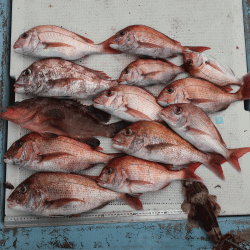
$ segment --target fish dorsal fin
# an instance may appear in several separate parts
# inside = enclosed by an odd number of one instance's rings
[[[176,44],[181,46],[181,43],[180,42],[169,37],[168,37],[170,40]]]
[[[84,106],[87,112],[94,118],[100,122],[106,123],[110,121],[111,117],[111,115],[106,112],[96,108],[92,105],[88,106]]]
[[[93,73],[99,77],[105,80],[111,79],[111,77],[110,77],[103,72],[104,71],[99,71],[92,69],[91,69],[87,67],[85,67],[87,70]]]

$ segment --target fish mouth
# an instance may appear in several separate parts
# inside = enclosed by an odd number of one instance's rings
[[[15,89],[13,90],[17,93],[25,93],[23,92],[24,90],[24,86],[18,83],[16,83],[13,85]]]
[[[12,208],[16,206],[16,203],[10,199],[10,196],[7,200],[7,201],[9,204],[8,203],[8,208]]]
[[[157,99],[157,101],[161,106],[166,107],[164,106],[169,106],[170,104],[164,100],[160,99]]]
[[[11,116],[14,112],[14,110],[10,107],[6,107],[6,112],[2,112],[1,117],[1,118],[5,119],[7,116],[7,118]]]
[[[119,84],[127,84],[127,81],[125,80],[119,79],[117,80]]]
[[[16,44],[16,42],[13,46],[13,50],[14,49],[22,48],[22,45],[20,44]]]
[[[95,99],[94,100],[95,103],[93,104],[102,105],[103,105],[103,103],[98,97]]]
[[[104,180],[98,179],[96,181],[98,185],[103,186],[107,183],[103,181]]]

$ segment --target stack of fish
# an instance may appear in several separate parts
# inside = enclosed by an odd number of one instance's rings
[[[205,112],[215,112],[225,109],[234,101],[250,99],[250,78],[248,74],[240,79],[234,76],[233,71],[202,52],[211,48],[183,46],[178,42],[151,28],[143,25],[135,25],[127,27],[100,44],[95,44],[90,40],[62,28],[50,25],[36,26],[22,34],[14,45],[14,52],[46,59],[36,61],[21,73],[14,86],[16,93],[38,96],[18,103],[14,106],[8,107],[0,116],[33,132],[16,141],[5,154],[5,162],[11,164],[39,171],[17,186],[8,199],[10,208],[47,216],[79,214],[83,212],[102,207],[113,200],[122,200],[135,209],[143,209],[139,198],[142,193],[161,190],[177,180],[202,181],[194,172],[202,163],[221,178],[225,179],[221,165],[227,161],[240,172],[238,159],[250,150],[250,148],[228,149],[219,132]],[[138,60],[128,65],[117,80],[112,80],[103,72],[78,65],[66,60],[75,60],[93,54],[106,54],[114,54],[125,53],[139,56]],[[103,136],[113,138],[113,147],[128,155],[102,153],[98,140],[93,136]],[[76,173],[100,163],[107,163],[99,176],[80,175]],[[144,87],[157,84],[166,84],[165,88],[157,98]],[[177,66],[165,59],[183,55],[184,65]],[[193,77],[173,81],[177,75],[187,71]],[[93,98],[94,106],[83,106],[79,100]],[[104,124],[110,121],[111,115],[123,120],[112,124]],[[237,85],[241,87],[236,93],[229,93],[232,89],[229,85]]]

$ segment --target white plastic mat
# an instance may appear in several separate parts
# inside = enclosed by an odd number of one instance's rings
[[[170,0],[166,1],[158,0],[126,0],[117,1],[113,0],[45,0],[41,1],[27,0],[13,0],[12,9],[12,33],[11,46],[16,41],[21,33],[35,26],[48,24],[62,27],[92,40],[96,43],[100,43],[110,37],[123,28],[135,24],[141,24],[149,26],[188,46],[205,46],[212,47],[206,53],[216,58],[219,62],[232,68],[236,76],[240,77],[246,74],[246,62],[242,6],[242,0],[213,0],[209,1],[203,0]],[[104,208],[83,214],[77,218],[45,218],[11,210],[6,206],[5,227],[75,224],[84,224],[172,219],[186,218],[180,207],[183,200],[180,182],[174,182],[167,188],[158,192],[143,194],[141,200],[144,206],[144,211],[138,212],[119,202],[113,202]],[[250,213],[250,185],[249,181],[250,175],[250,153],[240,159],[242,173],[238,172],[227,163],[222,165],[226,180],[221,180],[202,165],[196,172],[204,181],[211,194],[217,195],[218,201],[222,208],[221,215],[241,215]],[[225,111],[210,115],[210,117],[220,132],[229,149],[250,146],[249,112],[244,111],[243,101],[233,104]],[[93,55],[75,62],[97,70],[101,70],[114,79],[118,78],[121,72],[135,57],[123,54],[117,55]],[[38,59],[14,53],[11,49],[11,76],[17,78],[22,70]],[[34,172],[7,165],[7,181],[16,186]],[[27,132],[9,121],[8,138],[8,148],[16,140]],[[101,138],[101,146],[107,152],[117,152],[111,147],[110,139]],[[84,172],[92,174],[98,174],[103,166],[99,166]],[[157,95],[164,85],[148,88]],[[175,58],[171,61],[181,66],[182,58]],[[17,102],[27,97],[16,94]],[[6,189],[6,199],[12,191]],[[184,73],[181,77],[185,77]]]

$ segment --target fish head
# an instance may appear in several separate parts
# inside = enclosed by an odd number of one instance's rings
[[[162,119],[172,127],[179,128],[183,127],[183,126],[187,125],[189,116],[192,115],[187,108],[186,105],[190,105],[188,104],[174,104],[167,107],[162,110],[160,115]]]
[[[183,53],[183,61],[185,66],[187,70],[192,69],[198,68],[202,63],[202,54],[197,52],[190,51],[186,51],[184,52]]]
[[[141,149],[144,145],[145,142],[144,131],[145,130],[140,127],[141,122],[140,121],[132,124],[126,128],[121,130],[121,131],[114,136],[112,140],[113,142],[113,147],[116,149],[126,152],[127,154],[131,154],[135,153]]]
[[[32,137],[33,137],[38,134],[32,133],[31,133],[27,135],[14,142],[5,154],[4,157],[5,157],[4,162],[8,164],[19,165],[24,165],[28,162],[31,157],[33,152],[34,152],[33,147],[33,142]]]
[[[34,212],[36,209],[40,204],[42,196],[41,193],[37,179],[34,174],[18,185],[8,198],[7,200],[8,204],[8,207],[14,210],[25,211],[30,212]]]
[[[134,47],[135,41],[136,41],[134,31],[128,28],[126,28],[118,32],[112,37],[110,38],[109,42],[109,46],[114,49],[122,51],[125,51],[130,49]]]
[[[140,72],[134,67],[128,67],[124,69],[121,73],[119,80],[118,79],[119,84],[132,85],[137,82],[138,82],[140,76]]]
[[[38,83],[38,76],[36,73],[36,72],[32,66],[31,64],[31,66],[23,71],[22,72],[18,78],[14,85],[15,89],[14,90],[15,92],[20,94],[31,93],[36,93],[37,89],[40,87]]]
[[[124,92],[117,87],[113,87],[108,90],[103,92],[100,95],[94,99],[94,107],[98,108],[107,112],[111,112],[115,111],[121,107],[124,103],[123,96],[124,96]]]
[[[21,34],[18,39],[15,43],[13,47],[15,52],[18,53],[23,54],[27,54],[31,53],[35,50],[38,45],[40,41],[38,32],[34,28]]]
[[[178,97],[182,94],[181,91],[181,89],[175,87],[171,84],[162,90],[157,99],[157,101],[160,105],[164,107],[177,102],[178,101]]]
[[[37,107],[36,102],[32,102],[33,99],[28,99],[30,100],[20,102],[16,102],[13,106],[6,107],[6,112],[4,112],[1,114],[1,118],[4,119],[11,121],[17,124],[22,124],[26,123],[32,119],[33,119],[36,114],[41,108]]]

